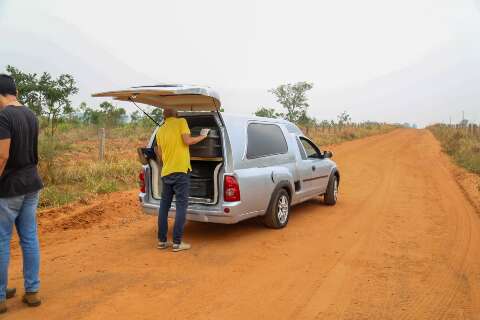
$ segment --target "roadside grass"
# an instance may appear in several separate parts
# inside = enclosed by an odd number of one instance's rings
[[[444,125],[433,125],[428,128],[440,142],[444,151],[445,152],[452,157],[457,164],[476,174],[480,174],[480,132],[477,130],[473,132],[465,129],[466,128],[457,128]]]
[[[316,143],[320,146],[326,145],[330,145],[374,135],[386,133],[398,128],[400,126],[395,125],[375,123],[368,123],[350,124],[341,126],[337,125],[338,126],[320,127],[322,126],[314,127],[310,127],[302,128],[302,131]]]
[[[43,208],[60,206],[75,201],[87,201],[96,195],[135,188],[137,184],[137,178],[141,163],[137,162],[136,148],[145,145],[151,133],[151,129],[131,126],[107,129],[105,156],[103,161],[99,161],[99,152],[98,129],[93,127],[74,127],[58,130],[55,138],[42,134],[39,139],[39,155],[40,159],[39,170],[45,185],[41,195],[39,206]]]

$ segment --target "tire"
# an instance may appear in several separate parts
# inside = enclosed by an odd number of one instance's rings
[[[290,211],[290,197],[288,193],[285,189],[280,189],[273,197],[268,209],[266,213],[263,218],[263,221],[266,226],[270,228],[279,229],[285,227],[288,223]]]
[[[330,177],[327,187],[326,193],[324,195],[324,200],[325,204],[330,205],[332,206],[336,204],[338,196],[338,179],[336,175],[332,174]]]

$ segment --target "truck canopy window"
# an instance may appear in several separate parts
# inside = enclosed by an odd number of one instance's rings
[[[273,155],[287,153],[288,147],[285,138],[281,129],[278,125],[272,124],[252,123],[248,125],[247,134],[248,138],[247,153],[247,158],[251,159]]]

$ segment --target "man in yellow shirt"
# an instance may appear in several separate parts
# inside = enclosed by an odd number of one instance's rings
[[[176,199],[176,213],[173,234],[173,251],[187,250],[191,248],[190,244],[182,242],[183,232],[188,204],[190,181],[189,173],[192,169],[191,168],[189,146],[197,143],[205,139],[208,135],[209,129],[202,129],[200,136],[192,137],[187,123],[184,118],[178,118],[175,110],[169,109],[165,109],[163,114],[165,119],[164,123],[157,132],[156,137],[157,146],[156,151],[158,161],[161,162],[162,168],[161,172],[162,182],[162,193],[158,221],[158,248],[165,249],[169,247],[167,240],[168,226],[168,213],[171,207],[171,204],[174,194]]]

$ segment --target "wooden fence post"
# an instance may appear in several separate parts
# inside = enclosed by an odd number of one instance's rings
[[[102,161],[104,160],[105,154],[105,128],[100,128],[99,131],[99,160]]]

